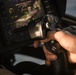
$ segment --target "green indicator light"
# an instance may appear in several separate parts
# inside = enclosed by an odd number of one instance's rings
[[[10,8],[9,11],[10,15],[11,14],[14,12],[13,8]]]

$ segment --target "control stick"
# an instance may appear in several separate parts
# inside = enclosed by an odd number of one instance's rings
[[[28,30],[30,35],[33,40],[33,38],[36,39],[44,39],[48,31],[56,31],[56,29],[60,27],[58,27],[59,23],[59,18],[50,14],[46,14],[48,15],[45,15],[43,19],[41,19],[43,20],[36,23],[35,21],[32,25],[31,24],[30,26],[31,22],[28,27],[29,29]],[[68,69],[67,65],[66,52],[65,54],[64,49],[60,46],[58,42],[54,40],[52,40],[43,44],[45,45],[45,46],[47,50],[57,55],[58,57],[58,59],[54,61],[53,62],[54,75],[63,75],[61,74],[65,75],[68,75]]]

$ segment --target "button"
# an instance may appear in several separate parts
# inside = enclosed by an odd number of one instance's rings
[[[46,11],[49,13],[51,13],[51,8],[47,8]]]
[[[49,6],[49,2],[48,2],[44,4],[46,5],[44,6]]]
[[[50,6],[46,6],[46,8],[50,8]]]
[[[11,9],[10,7],[9,12],[11,15],[14,11],[14,9],[12,8]]]
[[[48,14],[52,13],[50,12],[52,11],[47,11]]]
[[[48,3],[48,0],[45,0],[44,3]]]
[[[55,23],[58,23],[58,17],[55,17]]]

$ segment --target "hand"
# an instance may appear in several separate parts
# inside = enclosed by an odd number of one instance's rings
[[[67,50],[68,58],[69,62],[74,63],[76,63],[76,36],[71,34],[72,33],[70,33],[66,31],[60,31],[56,32],[48,32],[48,34],[46,38],[46,39],[40,41],[43,42],[47,42],[51,40],[55,40],[58,41],[61,46],[66,50]],[[43,48],[47,61],[46,59],[46,64],[49,65],[51,60],[56,60],[57,58],[58,57],[54,54],[48,51],[45,47],[44,45]],[[36,41],[34,43],[34,47],[37,47],[39,43],[40,42]]]

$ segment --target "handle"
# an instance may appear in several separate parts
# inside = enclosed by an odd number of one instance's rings
[[[51,40],[53,41],[50,41],[46,43],[45,44],[46,49],[51,52],[57,55],[58,59],[57,57],[57,60],[53,61],[53,65],[54,73],[53,75],[68,75],[67,68],[67,62],[66,55],[64,51],[64,49],[63,51],[60,45],[57,41]]]

